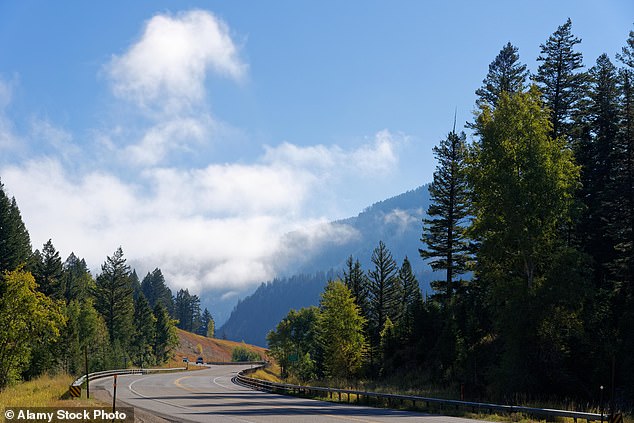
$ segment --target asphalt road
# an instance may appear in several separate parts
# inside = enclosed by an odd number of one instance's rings
[[[232,378],[246,366],[222,365],[199,371],[146,375],[127,375],[118,377],[117,390],[117,403],[124,402],[134,407],[143,409],[172,421],[193,422],[293,423],[314,422],[322,423],[331,422],[390,422],[407,423],[412,422],[445,423],[474,423],[474,420],[431,415],[409,412],[333,403],[292,397],[251,390],[233,383]],[[112,393],[112,377],[91,382],[92,388],[105,389]]]

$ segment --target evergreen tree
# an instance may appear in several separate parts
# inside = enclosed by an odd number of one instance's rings
[[[131,345],[133,361],[138,367],[143,367],[154,363],[154,355],[153,346],[156,335],[156,319],[147,301],[143,295],[139,295],[134,302],[134,336]]]
[[[207,308],[205,308],[201,316],[201,324],[199,330],[199,334],[210,338],[214,338],[215,325],[214,320],[211,314]]]
[[[111,257],[107,257],[101,268],[102,272],[97,278],[95,292],[95,307],[103,316],[109,331],[110,341],[113,346],[116,340],[122,348],[128,345],[133,326],[132,321],[134,309],[133,304],[133,290],[129,281],[130,271],[120,246]]]
[[[509,42],[500,50],[500,52],[489,66],[489,70],[487,75],[483,82],[483,86],[475,91],[478,97],[477,104],[480,106],[485,104],[492,108],[496,107],[502,93],[512,93],[521,92],[525,89],[527,78],[529,73],[526,69],[526,65],[521,64],[519,61],[518,49]]]
[[[171,319],[165,307],[160,302],[155,305],[153,312],[156,322],[156,328],[153,348],[155,355],[157,364],[163,363],[169,360],[173,355],[173,350],[179,343],[175,323],[175,321]]]
[[[455,278],[467,271],[467,265],[470,259],[469,244],[466,234],[467,219],[469,215],[469,191],[467,177],[467,149],[464,131],[459,136],[454,130],[433,149],[438,165],[434,173],[434,179],[429,188],[430,196],[432,201],[427,212],[428,218],[424,219],[423,235],[421,241],[425,244],[427,249],[418,249],[421,257],[433,260],[429,263],[434,270],[444,270],[446,274],[445,281],[434,281],[431,286],[438,292],[443,293],[449,300],[459,284]]]
[[[401,318],[398,323],[400,336],[405,343],[411,341],[411,336],[414,330],[415,322],[415,317],[419,308],[422,304],[422,296],[418,282],[412,271],[411,264],[406,256],[399,271],[398,276],[402,290],[402,296],[400,302],[402,309],[401,314]]]
[[[395,321],[400,318],[402,290],[397,274],[397,265],[390,252],[381,240],[378,246],[374,250],[371,258],[374,268],[368,272],[368,278],[369,282],[368,291],[368,330],[370,346],[369,350],[370,358],[370,371],[376,372],[375,362],[376,354],[380,345],[380,333],[384,326],[387,319]]]
[[[171,315],[174,313],[174,304],[171,290],[169,288],[166,284],[165,279],[160,269],[156,268],[155,270],[145,276],[141,284],[141,289],[152,308],[159,302],[161,302]]]
[[[4,186],[0,181],[0,272],[16,270],[20,265],[27,263],[32,253],[29,235],[23,222],[15,198],[9,199],[4,190]]]
[[[133,269],[131,273],[129,278],[130,282],[130,286],[132,287],[133,293],[133,299],[136,300],[142,293],[140,282],[139,278],[136,272],[136,269]]]
[[[320,311],[317,318],[318,341],[323,351],[323,360],[324,372],[326,376],[335,379],[342,378],[348,380],[358,372],[362,365],[366,348],[366,344],[363,329],[365,323],[350,291],[341,281],[329,281],[320,299]]]
[[[351,254],[346,261],[346,268],[344,271],[343,282],[350,290],[356,302],[360,309],[363,316],[367,319],[368,315],[368,279],[362,270],[358,258],[355,262]]]
[[[65,290],[65,294],[64,295],[67,303],[73,300],[77,300],[82,301],[86,299],[94,288],[94,281],[84,259],[79,259],[72,252],[63,264],[63,273],[62,277]]]
[[[61,259],[59,253],[53,245],[50,239],[43,247],[42,253],[37,255],[41,258],[35,265],[35,269],[33,273],[39,290],[49,297],[57,299],[61,299],[65,297],[65,287],[63,284],[63,269]]]
[[[551,136],[555,138],[563,136],[569,139],[571,132],[572,118],[576,111],[584,89],[585,74],[576,71],[583,67],[582,53],[574,51],[575,45],[581,43],[580,39],[572,35],[571,30],[572,23],[569,19],[557,29],[549,38],[546,43],[541,45],[541,52],[537,60],[542,62],[534,79],[538,83],[544,103],[550,109],[550,119],[552,127]]]
[[[178,328],[191,332],[196,332],[200,324],[201,317],[200,314],[200,298],[196,295],[191,295],[187,289],[180,289],[177,293],[174,303],[175,311],[175,317],[178,321]]]
[[[615,259],[614,248],[615,243],[613,227],[609,224],[617,218],[614,200],[622,195],[614,182],[622,170],[618,167],[619,107],[618,75],[614,66],[607,55],[603,54],[598,58],[595,66],[591,68],[589,74],[591,78],[589,96],[589,102],[585,118],[584,136],[581,140],[577,153],[578,159],[582,167],[582,186],[581,197],[585,206],[585,212],[580,224],[579,233],[584,250],[595,260],[595,279],[600,287],[605,286],[605,282],[613,279],[609,268]]]

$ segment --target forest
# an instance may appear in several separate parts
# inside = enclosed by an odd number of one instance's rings
[[[473,119],[465,125],[471,137],[453,127],[433,150],[437,164],[430,190],[431,204],[421,226],[420,257],[405,259],[399,267],[383,241],[373,250],[370,268],[362,269],[357,258],[350,256],[342,278],[327,283],[319,306],[293,310],[268,335],[269,348],[281,365],[283,376],[301,381],[324,380],[353,386],[361,380],[396,381],[402,385],[439,386],[478,400],[575,400],[598,405],[602,387],[613,408],[632,410],[634,394],[634,62],[634,30],[614,61],[604,53],[587,69],[569,18],[541,46],[537,71],[531,74],[510,41],[493,60],[479,89]],[[409,260],[425,260],[445,277],[432,283],[434,294],[423,299]]]
[[[150,272],[140,281],[135,270],[131,270],[120,247],[101,265],[101,273],[93,277],[85,261],[72,252],[64,262],[50,240],[40,249],[32,250],[29,234],[23,221],[15,198],[9,198],[0,182],[0,390],[15,382],[34,378],[45,373],[52,374],[63,372],[76,375],[84,372],[86,354],[90,372],[107,369],[161,365],[170,359],[178,342],[176,327],[210,337],[214,337],[214,319],[206,308],[201,314],[199,297],[181,289],[173,296],[160,269]]]

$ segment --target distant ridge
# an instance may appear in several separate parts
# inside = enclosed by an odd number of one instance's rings
[[[381,239],[387,245],[399,266],[405,257],[409,258],[424,293],[430,293],[429,284],[433,275],[430,269],[419,256],[418,249],[422,247],[420,240],[422,229],[422,220],[429,205],[429,194],[427,184],[415,189],[371,205],[357,216],[330,223],[348,229],[356,235],[344,241],[334,239],[324,243],[308,257],[291,269],[295,275],[264,283],[251,295],[238,302],[227,321],[216,333],[220,336],[225,336],[229,339],[248,342],[255,345],[266,346],[266,335],[290,310],[318,304],[320,295],[327,280],[341,276],[346,259],[351,255],[360,261],[364,270],[369,268],[372,251]],[[286,244],[301,246],[303,241],[301,233],[289,233],[285,240]]]

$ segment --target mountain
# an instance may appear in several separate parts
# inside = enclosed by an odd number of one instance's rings
[[[429,267],[419,256],[418,250],[422,245],[420,241],[423,218],[430,202],[427,184],[415,189],[372,205],[355,217],[329,223],[287,234],[284,241],[294,264],[288,268],[293,276],[282,277],[261,285],[254,293],[238,302],[227,321],[217,332],[218,336],[262,346],[266,345],[266,335],[290,310],[318,304],[320,295],[328,279],[341,276],[346,260],[350,255],[359,260],[364,271],[371,267],[371,253],[382,239],[399,265],[408,256],[424,293],[430,293],[429,283],[434,276]]]

